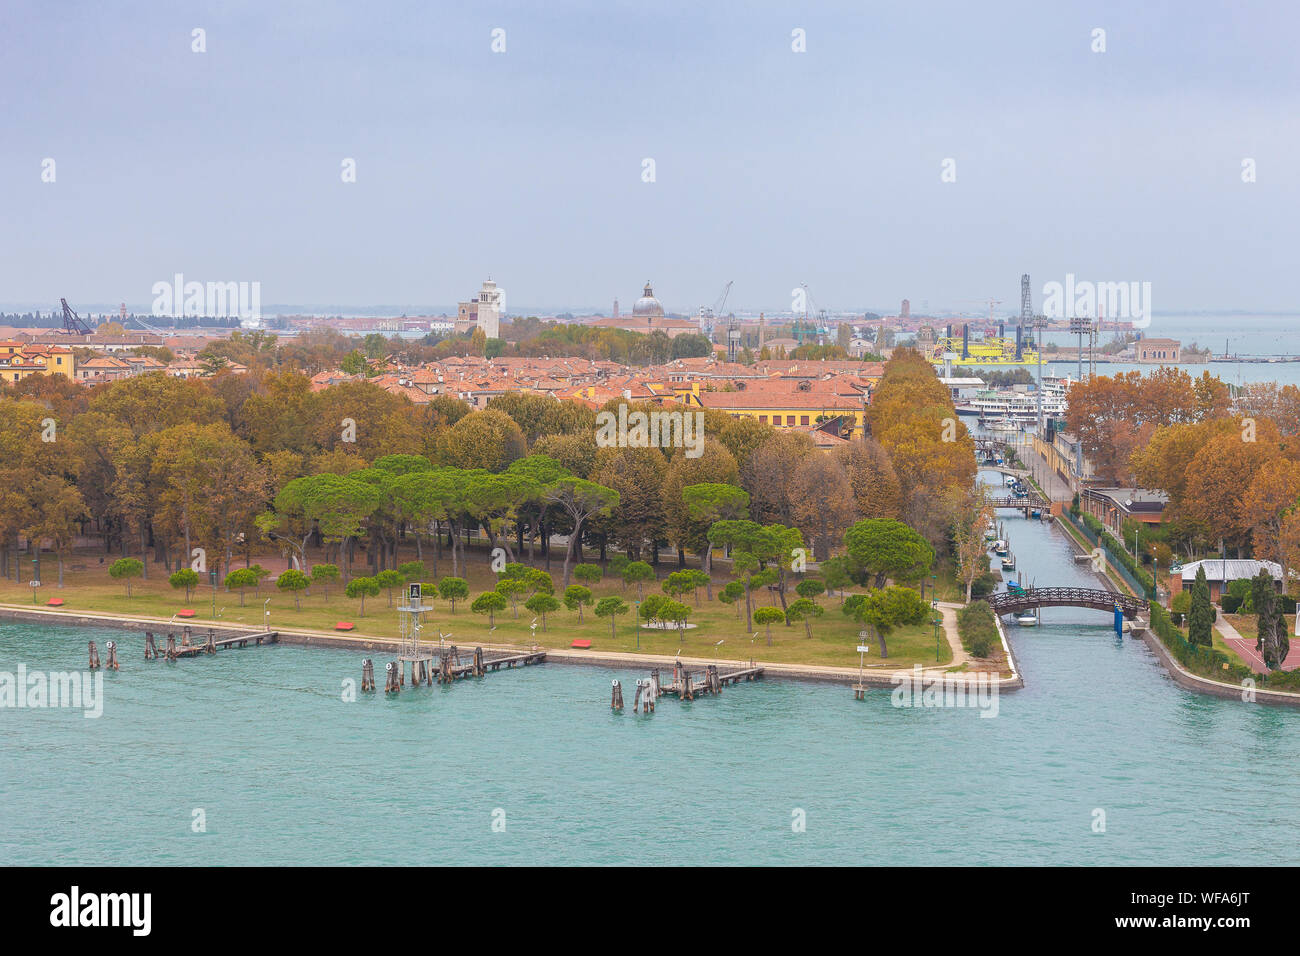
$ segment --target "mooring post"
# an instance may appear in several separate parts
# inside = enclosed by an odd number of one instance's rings
[[[152,632],[146,631],[145,652],[144,656],[146,660],[151,660],[157,658],[157,650],[154,638]]]
[[[621,682],[615,678],[612,683],[611,710],[620,711],[624,708],[621,688]]]
[[[89,642],[89,669],[94,670],[100,668],[100,659],[96,644],[93,640]]]
[[[692,684],[692,677],[691,673],[683,668],[681,672],[682,674],[682,688],[680,700],[693,700],[694,696]]]
[[[361,688],[363,692],[371,691],[375,690],[373,670],[373,663],[371,659],[363,659],[362,666],[362,686]]]
[[[177,657],[177,650],[174,633],[168,632],[165,653],[166,659],[170,661],[175,661]]]
[[[116,652],[117,646],[115,641],[110,640],[106,643],[106,647],[108,654],[107,662],[105,666],[109,669],[120,670]]]
[[[397,672],[398,668],[397,662],[389,662],[386,666],[386,693],[400,693],[400,686]]]
[[[215,643],[215,632],[211,627],[208,630],[207,640],[205,648],[205,652],[209,654],[215,654],[216,650]]]
[[[475,676],[483,676],[485,672],[483,656],[483,648],[480,646],[475,648],[474,659],[474,670]]]
[[[190,647],[190,634],[191,630],[190,626],[187,625],[183,627],[182,640],[181,647]]]

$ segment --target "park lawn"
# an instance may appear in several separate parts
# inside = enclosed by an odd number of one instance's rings
[[[639,629],[640,652],[735,661],[761,660],[766,662],[858,666],[859,624],[841,613],[839,595],[822,595],[818,601],[826,613],[811,622],[811,640],[802,623],[772,625],[773,645],[768,647],[766,629],[759,625],[754,635],[747,634],[735,607],[708,600],[701,588],[697,600],[688,594],[680,599],[692,608],[690,622],[699,626],[685,630],[683,642],[675,630]],[[621,582],[602,582],[594,588],[593,606],[583,608],[583,620],[563,606],[531,629],[535,616],[519,603],[517,619],[510,607],[496,615],[493,628],[485,615],[473,614],[468,606],[475,596],[493,587],[497,577],[481,562],[473,562],[467,576],[472,596],[451,610],[449,602],[435,597],[425,619],[425,636],[436,641],[440,632],[462,647],[488,643],[565,648],[576,638],[588,639],[594,651],[637,652],[639,643],[633,605],[637,597],[635,584],[624,589]],[[301,610],[295,610],[293,594],[279,591],[271,577],[256,591],[248,589],[242,608],[238,592],[216,589],[216,622],[262,628],[265,601],[271,627],[332,631],[339,620],[356,624],[350,635],[396,639],[399,615],[385,593],[366,599],[364,616],[360,601],[345,597],[341,581],[332,582],[327,599],[316,586],[300,594]],[[189,623],[196,627],[213,620],[213,590],[207,586],[197,587],[187,602],[183,590],[172,589],[161,566],[151,564],[149,580],[133,579],[130,599],[123,582],[112,580],[102,564],[83,571],[65,571],[65,588],[55,588],[52,573],[37,595],[37,607],[56,596],[64,600],[67,613],[96,612],[169,618],[184,607],[197,611]],[[909,667],[914,663],[935,665],[935,639],[931,624],[900,628],[887,638],[889,659],[881,660],[879,641],[871,637],[867,665]],[[593,614],[595,600],[618,595],[630,606],[627,613],[617,618],[613,636],[609,620]],[[0,579],[0,603],[32,605],[32,592],[26,583]],[[551,563],[557,599],[562,597],[560,561]],[[772,602],[765,591],[754,595],[754,609]],[[939,664],[952,661],[950,647],[942,640]],[[646,582],[643,594],[662,593],[656,582]],[[664,564],[658,570],[663,577],[677,568]],[[450,561],[442,560],[439,572],[450,573]],[[429,605],[432,586],[426,583],[424,604]],[[393,595],[395,604],[403,593],[399,588]],[[725,579],[715,581],[715,594]],[[265,555],[260,562],[274,567]],[[177,618],[177,631],[186,620]]]

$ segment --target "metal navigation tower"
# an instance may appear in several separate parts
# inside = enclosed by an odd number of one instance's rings
[[[418,583],[409,583],[405,592],[401,603],[398,607],[400,634],[399,668],[405,669],[407,663],[411,663],[412,683],[417,681],[417,674],[430,674],[434,657],[432,648],[421,644],[421,633],[423,626],[423,615],[431,609],[422,605],[422,585]]]

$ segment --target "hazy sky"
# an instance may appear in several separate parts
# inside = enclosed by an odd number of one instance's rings
[[[0,7],[0,305],[149,304],[157,280],[261,281],[263,303],[453,305],[490,275],[508,290],[510,308],[629,307],[648,278],[669,310],[694,311],[734,279],[730,308],[789,309],[792,287],[806,282],[820,308],[970,307],[993,295],[1015,311],[1022,271],[1041,284],[1071,272],[1082,279],[1151,281],[1155,308],[1292,309],[1300,173],[1299,8],[1292,2],[940,3],[592,2],[314,2],[139,3],[8,0]],[[191,52],[193,28],[206,29],[206,53]],[[1258,182],[1242,183],[1244,157],[1256,160]],[[357,182],[341,182],[343,159],[356,159]],[[940,182],[944,159],[956,160],[956,183]],[[505,29],[506,53],[491,52],[493,29]],[[806,30],[806,53],[791,51],[793,29]],[[43,159],[55,159],[56,182],[41,182]],[[656,182],[641,181],[645,157],[656,161]],[[1091,52],[1096,27],[1105,29],[1106,53]]]

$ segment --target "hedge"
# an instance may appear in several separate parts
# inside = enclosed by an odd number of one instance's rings
[[[957,612],[958,632],[964,649],[973,656],[979,658],[987,658],[992,653],[994,646],[1000,643],[994,614],[986,601],[974,601]]]
[[[1158,602],[1150,601],[1150,626],[1176,660],[1190,671],[1204,677],[1232,682],[1239,682],[1248,678],[1255,679],[1256,675],[1252,670],[1239,663],[1234,663],[1220,650],[1190,644],[1179,629],[1172,624],[1168,613]]]

